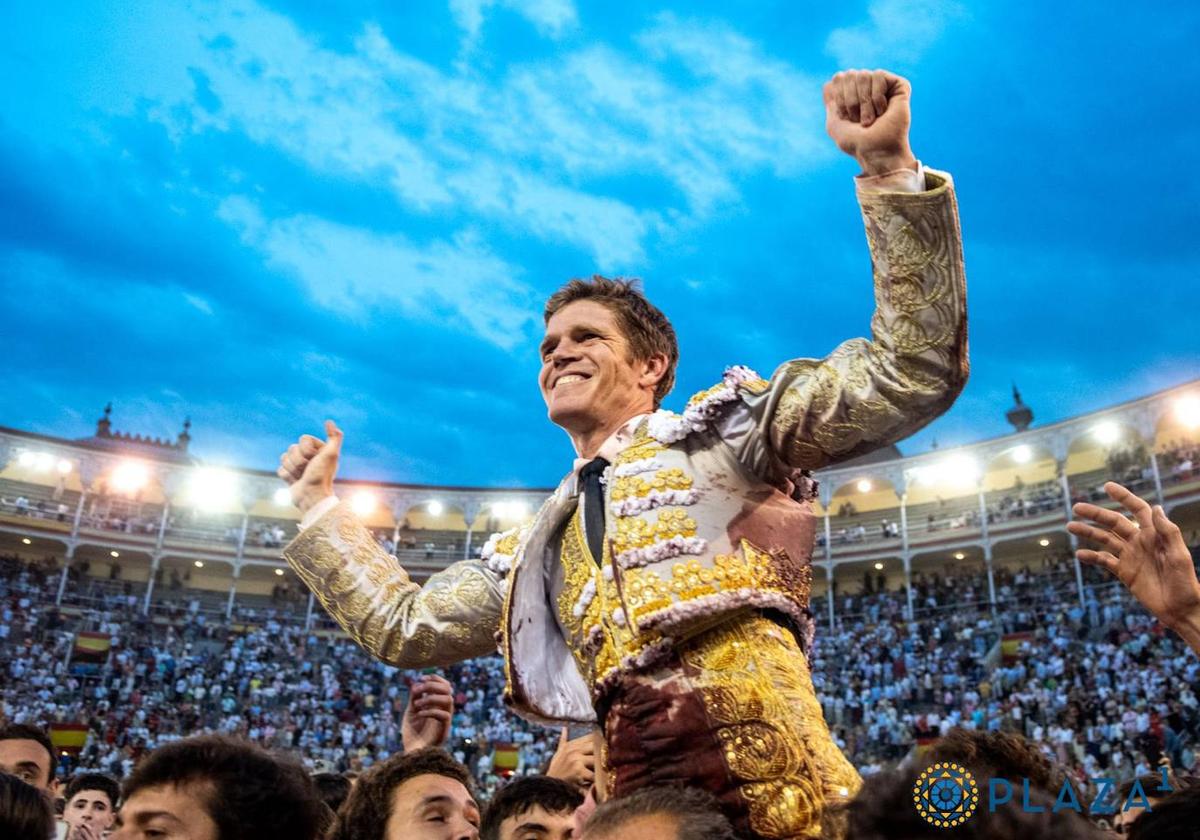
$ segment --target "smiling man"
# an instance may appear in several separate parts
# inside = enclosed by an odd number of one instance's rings
[[[547,301],[539,383],[551,419],[568,433],[577,454],[573,467],[528,527],[492,537],[481,560],[455,564],[418,587],[332,493],[343,434],[329,421],[325,442],[306,435],[283,454],[279,471],[304,515],[302,531],[283,554],[333,617],[363,646],[388,662],[414,668],[439,665],[492,652],[497,631],[506,660],[508,705],[532,721],[595,724],[602,734],[595,776],[601,796],[623,797],[647,785],[685,785],[706,788],[745,837],[788,838],[816,835],[826,804],[851,797],[862,782],[827,731],[806,664],[814,625],[808,607],[814,527],[812,470],[852,458],[905,437],[947,410],[967,377],[965,288],[956,206],[949,176],[922,169],[908,147],[910,85],[884,70],[839,72],[825,87],[827,132],[863,168],[856,185],[872,257],[876,307],[870,339],[849,339],[825,358],[787,361],[767,380],[744,367],[730,367],[716,385],[692,397],[680,415],[659,408],[673,381],[679,352],[671,322],[629,282],[599,278],[571,281]],[[794,301],[755,301],[792,334],[804,313],[799,289]]]

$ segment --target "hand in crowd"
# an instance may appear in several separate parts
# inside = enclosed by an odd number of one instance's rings
[[[66,836],[66,840],[102,840],[104,833],[98,826],[94,826],[90,823],[82,823],[69,830]]]
[[[454,707],[453,687],[445,678],[433,674],[426,674],[413,684],[408,703],[403,716],[401,737],[405,753],[429,747],[440,747],[448,740]]]
[[[312,435],[303,435],[281,455],[277,475],[289,484],[293,503],[303,512],[333,494],[333,481],[336,474],[344,434],[331,419],[324,422],[327,439],[323,441]]]
[[[590,733],[570,740],[568,727],[563,727],[557,748],[545,775],[563,780],[585,791],[592,786],[595,776],[595,737]]]
[[[1115,575],[1141,604],[1164,624],[1180,634],[1193,650],[1200,654],[1200,585],[1191,556],[1180,529],[1167,518],[1161,506],[1153,506],[1120,484],[1108,482],[1103,486],[1109,496],[1133,516],[1133,522],[1118,512],[1087,503],[1077,503],[1072,510],[1077,517],[1092,522],[1072,522],[1067,525],[1071,534],[1101,546],[1101,550],[1079,549],[1076,554],[1080,561],[1103,568]]]
[[[866,175],[879,175],[905,168],[915,169],[917,163],[909,147],[908,132],[911,119],[909,104],[912,89],[906,79],[886,71],[849,70],[836,73],[823,89],[827,132],[842,151],[856,158]]]

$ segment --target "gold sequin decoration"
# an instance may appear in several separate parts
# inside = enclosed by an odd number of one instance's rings
[[[648,547],[658,542],[666,541],[673,537],[692,537],[696,535],[697,523],[681,508],[662,509],[654,521],[633,516],[617,518],[615,524],[614,549],[618,555],[630,550]]]
[[[820,836],[822,810],[826,804],[851,798],[861,786],[861,778],[832,739],[817,700],[805,658],[791,633],[765,617],[753,615],[733,620],[699,635],[681,648],[680,656],[702,696],[724,753],[725,762],[748,806],[750,826],[758,835],[779,840]]]
[[[630,498],[643,498],[649,495],[652,491],[687,490],[692,488],[694,481],[679,468],[657,470],[652,479],[641,476],[621,476],[614,480],[611,491],[611,501],[618,502]]]

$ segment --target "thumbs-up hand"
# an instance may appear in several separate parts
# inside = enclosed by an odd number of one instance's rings
[[[313,435],[303,435],[282,454],[277,474],[289,484],[292,501],[301,512],[306,512],[314,505],[333,494],[333,482],[336,472],[344,434],[331,419],[324,422],[327,439],[323,441]]]

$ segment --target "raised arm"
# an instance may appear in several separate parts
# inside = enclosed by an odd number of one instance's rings
[[[332,422],[326,422],[327,441],[305,435],[282,456],[278,474],[290,483],[293,499],[302,512],[321,514],[284,549],[283,556],[328,612],[356,642],[378,658],[400,667],[417,668],[445,665],[497,651],[495,640],[503,597],[503,579],[479,561],[461,561],[431,576],[423,586],[413,582],[394,557],[384,551],[346,503],[336,503],[331,486],[340,454],[342,434]]]
[[[858,338],[844,342],[825,359],[799,359],[783,364],[768,382],[742,384],[743,402],[751,408],[752,424],[733,440],[745,462],[761,473],[782,464],[793,469],[817,469],[860,455],[908,436],[944,412],[962,390],[968,375],[965,280],[956,202],[950,175],[920,169],[908,146],[909,82],[884,71],[852,71],[837,75],[825,88],[828,132],[840,148],[857,159],[863,170],[856,185],[871,254],[875,303],[870,339]]]

